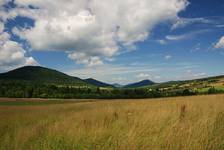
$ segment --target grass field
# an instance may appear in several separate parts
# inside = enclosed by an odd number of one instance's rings
[[[177,149],[186,150],[206,150],[224,149],[224,95],[212,95],[208,96],[183,97],[149,100],[127,100],[91,101],[79,102],[54,100],[56,101],[30,100],[0,99],[0,149],[5,150],[33,150],[31,149],[41,150],[88,149],[92,150],[97,149],[103,149],[107,150],[114,149],[128,150],[147,149],[168,149],[173,150]]]

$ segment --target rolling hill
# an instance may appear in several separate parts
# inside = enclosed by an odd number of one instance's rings
[[[208,91],[209,88],[215,88],[218,90],[224,90],[224,75],[219,75],[221,76],[216,76],[203,78],[197,79],[188,80],[178,81],[172,81],[150,85],[142,87],[142,88],[146,88],[157,89],[163,91],[171,91],[185,89],[198,90],[196,91],[201,92]]]
[[[38,66],[26,66],[4,73],[0,74],[0,80],[7,81],[23,81],[39,83],[50,83],[66,85],[74,85],[85,86],[89,86],[90,84],[86,82],[79,78],[70,76],[63,73],[55,70],[42,67]]]
[[[177,81],[172,81],[161,83],[156,83],[150,80],[143,80],[139,82],[128,84],[124,86],[119,84],[113,84],[115,85],[105,83],[92,78],[85,79],[83,80],[77,77],[70,76],[59,71],[43,67],[37,66],[25,66],[5,73],[1,73],[0,76],[0,81],[24,81],[32,83],[39,83],[54,84],[63,85],[82,86],[103,87],[108,88],[106,87],[112,88],[110,87],[121,88],[149,88],[166,90],[169,89],[182,89],[187,88],[194,89],[192,88],[205,89],[211,87],[223,88],[224,86],[224,75],[204,78],[198,79],[189,80]]]
[[[142,80],[142,81],[130,84],[124,86],[124,88],[136,88],[146,86],[152,85],[156,84],[152,81],[150,80]]]
[[[151,98],[160,97],[181,96],[194,95],[209,94],[213,94],[224,93],[224,76],[220,76],[198,79],[182,81],[173,81],[162,83],[155,83],[149,80],[145,80],[127,85],[122,87],[117,87],[91,78],[83,80],[79,78],[67,75],[63,73],[56,70],[46,68],[37,66],[36,67],[30,66],[26,66],[4,73],[0,74],[0,97],[33,98],[71,98],[84,99],[91,98],[89,99],[97,98],[95,99],[104,98],[110,99],[129,98]],[[104,88],[97,88],[102,87]]]
[[[100,81],[96,80],[92,78],[87,78],[89,79],[85,79],[86,82],[93,85],[100,87],[114,87],[114,86]]]
[[[115,86],[111,84],[105,83],[92,78],[84,79],[84,80],[77,77],[70,76],[66,74],[53,69],[51,69],[39,66],[26,66],[24,67],[18,68],[14,70],[5,73],[1,73],[0,76],[0,81],[24,81],[34,83],[39,83],[54,84],[63,85],[82,86],[92,86],[96,87],[115,88],[113,87],[122,88],[135,88],[152,85],[155,83],[149,80],[145,80],[123,86],[116,84],[116,86]]]

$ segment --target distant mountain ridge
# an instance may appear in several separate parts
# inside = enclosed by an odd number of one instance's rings
[[[66,74],[53,69],[51,69],[39,66],[27,66],[19,68],[0,74],[0,81],[27,81],[31,83],[41,83],[62,85],[81,86],[94,87],[125,88],[142,88],[140,87],[150,88],[171,87],[180,85],[180,86],[184,87],[186,83],[186,87],[190,84],[195,85],[196,81],[198,83],[203,83],[203,81],[212,82],[214,82],[214,80],[220,80],[220,87],[223,81],[224,83],[224,76],[222,75],[218,76],[208,77],[190,80],[176,81],[172,81],[161,83],[156,83],[150,80],[142,80],[142,81],[129,84],[125,85],[115,84],[110,84],[102,82],[92,78],[84,79],[84,80],[77,77],[70,76]]]
[[[81,79],[77,77],[70,76],[66,74],[53,69],[51,69],[39,66],[23,66],[25,67],[18,68],[8,72],[0,74],[0,80],[6,80],[15,81],[13,80],[20,81],[25,81],[37,83],[57,84],[61,85],[84,86],[89,86],[102,87],[121,88],[136,88],[144,86],[152,85],[155,83],[154,82],[149,80],[145,80],[138,82],[126,85],[114,84],[115,85],[102,82],[92,78],[85,79]]]
[[[136,88],[146,86],[153,85],[156,83],[150,80],[142,80],[142,81],[134,83],[129,84],[124,86],[126,88]]]
[[[213,94],[224,93],[224,76],[219,76],[192,80],[180,81],[175,81],[160,83],[155,83],[149,80],[145,80],[120,87],[119,83],[116,85],[117,87],[111,85],[91,78],[84,80],[76,77],[70,76],[58,71],[38,66],[36,67],[30,66],[26,66],[4,73],[0,74],[0,97],[27,98],[39,98],[80,99],[124,99],[129,98],[133,99],[138,98],[149,98],[160,97],[181,96],[196,95],[205,94]]]

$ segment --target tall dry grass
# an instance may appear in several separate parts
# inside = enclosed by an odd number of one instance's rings
[[[38,105],[0,106],[0,149],[9,150],[17,149],[20,150],[30,150],[35,149],[39,150],[62,149],[103,149],[107,150],[112,149],[125,149],[129,150],[146,149],[189,150],[224,149],[224,95],[214,95],[210,96],[183,97],[149,100],[125,100],[103,101],[76,103],[67,103]]]

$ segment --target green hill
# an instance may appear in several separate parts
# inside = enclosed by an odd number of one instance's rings
[[[98,87],[114,87],[114,86],[100,81],[90,78],[84,80],[86,81],[86,82],[90,84],[94,85]]]
[[[90,85],[90,84],[84,81],[79,78],[70,76],[63,73],[55,70],[42,67],[38,66],[26,66],[4,73],[0,74],[0,80],[3,81],[23,81],[37,83],[55,84],[66,85],[85,86]]]
[[[209,89],[214,88],[217,90],[219,90],[223,91],[224,89],[224,75],[220,75],[220,76],[209,77],[205,78],[195,79],[190,80],[176,81],[171,81],[163,83],[160,83],[152,85],[141,87],[144,88],[157,89],[157,90],[166,92],[175,91],[179,90],[188,89],[192,91],[196,91],[200,93],[208,92]]]
[[[142,81],[130,84],[129,84],[123,87],[126,88],[137,88],[145,86],[154,85],[155,83],[153,81],[149,80],[142,80]]]

